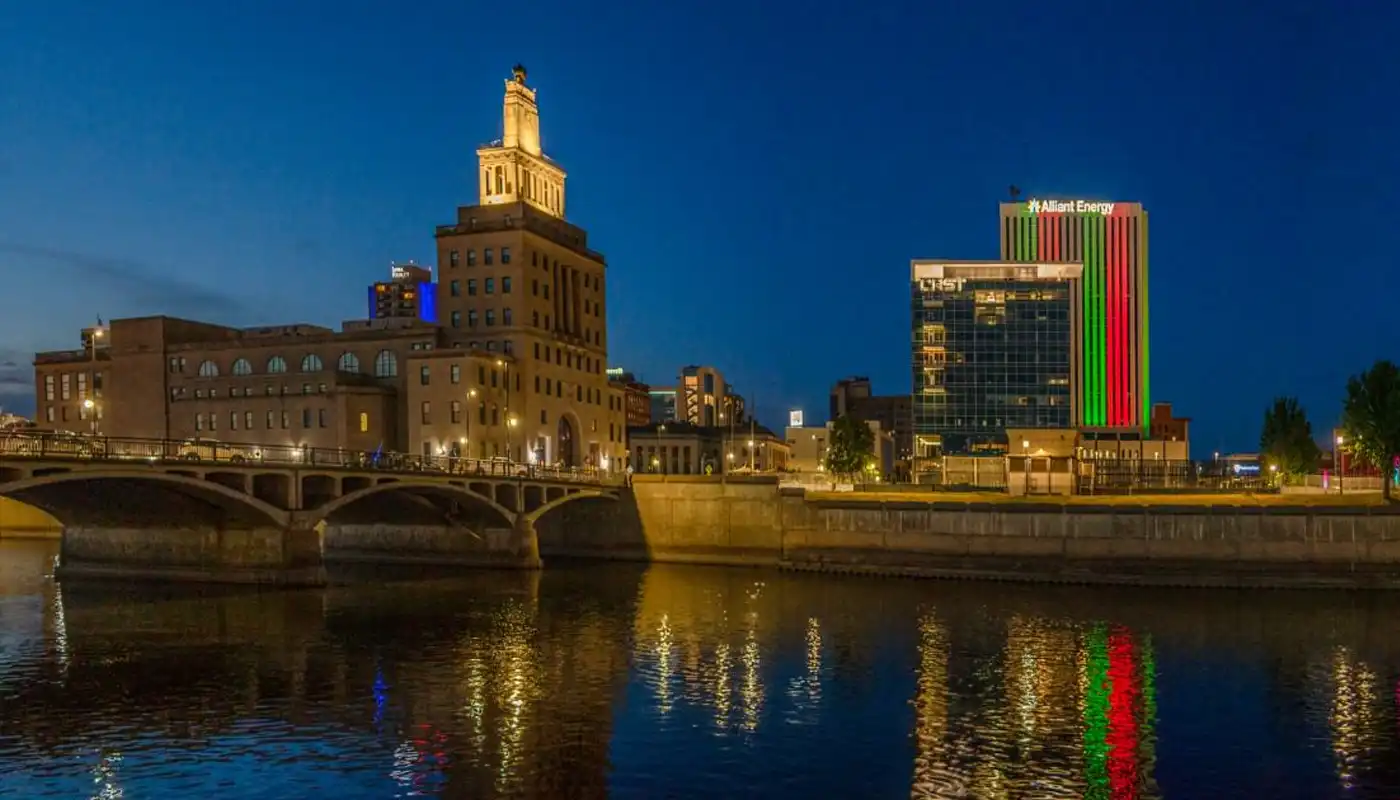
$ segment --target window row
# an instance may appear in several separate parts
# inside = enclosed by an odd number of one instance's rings
[[[252,411],[232,412],[227,413],[227,430],[232,431],[244,430],[249,431],[258,430],[291,429],[294,418],[298,420],[302,429],[325,428],[329,426],[329,409],[302,408],[297,413],[290,410],[268,410],[261,414]],[[200,432],[213,432],[219,430],[220,420],[224,415],[217,412],[200,412],[195,415],[195,431]],[[370,425],[369,413],[361,412],[358,422],[360,432],[368,432]],[[258,422],[262,422],[262,428],[258,427]]]
[[[47,423],[66,422],[70,421],[70,408],[66,406],[57,407],[52,406],[45,406],[44,418]],[[94,419],[99,421],[104,418],[102,405],[95,405],[91,411],[84,405],[77,405],[77,419],[87,421]]]
[[[466,316],[467,328],[477,328],[481,318],[477,310],[467,310]],[[495,309],[487,309],[484,313],[485,327],[493,327],[497,325],[497,315]],[[504,308],[500,316],[500,325],[509,326],[513,325],[513,314],[511,308]],[[457,329],[462,327],[462,315],[461,311],[453,310],[450,315],[450,326]]]
[[[491,248],[484,248],[481,252],[481,264],[488,266],[493,265],[495,261],[495,251]],[[462,252],[454,249],[449,252],[449,267],[454,268],[461,266],[462,262]],[[477,266],[477,258],[478,250],[468,248],[465,252],[465,264],[469,267]],[[510,247],[500,247],[500,264],[508,264],[512,263]]]
[[[501,379],[504,369],[488,368],[482,364],[477,366],[477,384],[485,388],[488,384],[492,388],[498,388],[505,385],[506,381]],[[448,379],[450,384],[461,384],[462,371],[461,364],[448,364]],[[419,384],[423,386],[431,386],[432,365],[426,364],[420,366],[419,379]],[[517,371],[515,378],[515,391],[520,389],[520,378]]]
[[[74,391],[76,387],[76,399],[80,401],[86,400],[88,396],[88,382],[91,375],[94,398],[102,398],[103,372],[77,372],[75,373],[63,373],[57,376],[50,374],[43,376],[44,400],[51,402],[58,400],[68,401],[74,399]]]
[[[496,278],[487,277],[482,282],[482,293],[486,295],[492,295],[496,293]],[[462,297],[462,282],[453,278],[449,283],[449,292],[452,297]],[[466,296],[478,296],[478,280],[473,278],[465,281]],[[512,294],[512,279],[508,276],[500,277],[500,294]]]
[[[373,364],[374,377],[396,377],[398,373],[398,358],[392,350],[381,350],[376,355]],[[340,356],[336,363],[336,371],[353,374],[362,374],[361,360],[355,353],[347,351]],[[263,370],[264,374],[284,374],[288,372],[288,362],[283,356],[276,355],[267,359]],[[315,373],[325,370],[321,357],[315,354],[308,354],[301,359],[299,371],[303,373]],[[213,360],[205,359],[198,364],[197,375],[203,378],[219,377],[221,373],[219,364]],[[249,359],[241,357],[234,360],[229,373],[234,376],[246,376],[254,374],[253,364]],[[169,361],[169,372],[174,373],[184,373],[187,359],[173,356]],[[419,348],[416,343],[414,349],[427,349]]]

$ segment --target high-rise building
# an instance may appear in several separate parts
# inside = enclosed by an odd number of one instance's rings
[[[1083,279],[1079,287],[1083,321],[1076,337],[1082,376],[1076,390],[1077,427],[1135,429],[1146,431],[1150,419],[1147,214],[1139,203],[1035,199],[1000,204],[1001,257],[1008,261],[1083,264]]]
[[[432,268],[417,265],[411,261],[407,265],[391,264],[391,280],[373,283],[369,288],[368,319],[413,319],[428,323],[436,323],[436,291],[432,279]]]
[[[1071,428],[1075,415],[1077,350],[1074,346],[1081,266],[1074,264],[916,260],[911,271],[913,376],[912,417],[915,461],[945,454],[988,454],[1005,452],[1007,428]]]
[[[447,347],[479,350],[513,357],[508,394],[503,408],[488,410],[486,418],[497,415],[516,431],[517,450],[548,462],[579,466],[625,455],[625,418],[620,394],[610,388],[607,376],[606,267],[604,255],[589,249],[586,231],[564,219],[565,171],[542,151],[536,90],[526,84],[526,70],[518,65],[504,84],[503,137],[477,149],[479,186],[477,204],[459,207],[455,223],[437,227],[439,320]],[[481,419],[481,398],[463,400]]]

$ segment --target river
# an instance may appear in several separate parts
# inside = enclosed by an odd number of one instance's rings
[[[1400,599],[1391,595],[1103,589],[870,579],[737,569],[587,564],[556,566],[539,573],[338,574],[330,589],[267,593],[55,583],[50,577],[56,542],[0,541],[0,798],[381,798],[404,797],[671,798],[1037,798],[1400,797]]]

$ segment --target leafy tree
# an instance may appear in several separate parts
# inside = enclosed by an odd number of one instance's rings
[[[863,471],[873,456],[874,450],[874,433],[868,425],[854,420],[847,415],[842,415],[833,423],[825,458],[825,469],[834,476],[839,475],[851,476]]]
[[[1388,360],[1379,360],[1368,370],[1350,378],[1347,385],[1347,395],[1342,412],[1342,426],[1347,448],[1368,462],[1380,468],[1384,497],[1389,501],[1391,492],[1391,457],[1400,451],[1400,368]]]
[[[1320,453],[1304,409],[1295,397],[1277,397],[1265,411],[1260,440],[1261,457],[1271,466],[1275,466],[1285,479],[1310,474],[1316,469]]]

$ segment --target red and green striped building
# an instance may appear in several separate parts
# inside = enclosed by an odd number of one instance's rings
[[[1025,202],[1001,203],[1001,258],[1009,261],[1083,263],[1080,301],[1073,335],[1080,348],[1077,373],[1072,380],[1072,403],[1079,427],[1148,430],[1150,412],[1148,325],[1147,214],[1139,203],[1033,199]]]

